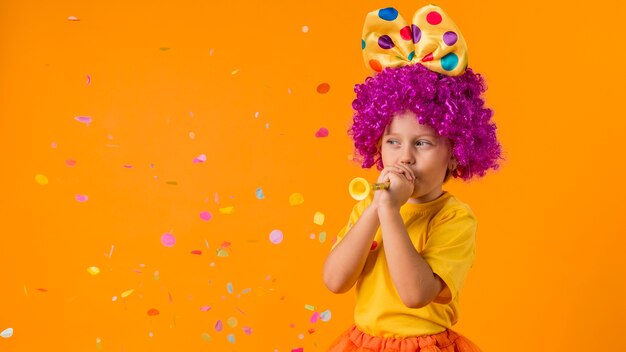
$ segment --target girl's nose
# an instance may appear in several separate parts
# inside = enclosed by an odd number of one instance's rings
[[[405,148],[402,152],[401,156],[400,157],[400,163],[407,165],[411,165],[415,163],[415,159],[412,152],[407,148]]]

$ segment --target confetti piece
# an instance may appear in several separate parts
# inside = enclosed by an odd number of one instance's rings
[[[175,245],[176,241],[175,237],[173,235],[169,233],[166,233],[161,236],[161,241],[164,246],[168,247],[172,247]]]
[[[112,302],[113,302],[117,301],[118,297],[117,296],[113,296],[112,298]]]
[[[114,250],[114,245],[112,245],[111,248],[108,258],[110,259],[112,256],[112,254]]]
[[[81,202],[86,202],[88,200],[88,196],[86,195],[76,195],[75,197],[76,201]]]
[[[49,182],[48,178],[44,175],[40,174],[38,174],[35,176],[35,180],[37,184],[42,185],[47,185]]]
[[[280,244],[283,240],[283,233],[279,230],[274,230],[270,232],[269,238],[270,242],[277,245],[278,244]]]
[[[209,305],[205,306],[202,306],[200,309],[201,311],[206,312],[210,310],[211,310],[211,306],[207,306]]]
[[[252,333],[252,328],[250,327],[243,327],[242,329],[245,334],[247,335],[251,335]]]
[[[322,94],[326,94],[330,89],[330,85],[327,83],[322,83],[318,85],[317,88],[316,87],[318,93]]]
[[[219,208],[220,213],[227,215],[232,215],[234,212],[234,206],[229,206],[227,207]]]
[[[167,51],[171,49],[168,47],[160,47],[161,52],[162,51]]]
[[[265,126],[266,129],[269,129],[270,125],[268,121]]]
[[[151,330],[149,333],[149,337],[152,338],[153,337],[153,333]]]
[[[287,92],[289,93],[287,94],[291,94],[292,92],[291,88],[288,88]]]
[[[250,292],[251,292],[251,288],[247,288],[243,290],[242,293],[242,294],[246,294]]]
[[[300,348],[296,348],[291,350],[291,352],[304,352],[304,350],[301,346]]]
[[[125,168],[129,168],[127,169],[133,168],[133,165],[128,164],[124,164],[123,167]]]
[[[217,332],[221,332],[223,328],[223,324],[221,320],[217,320],[216,324],[215,325],[215,329]]]
[[[193,132],[189,132],[189,138],[193,140],[194,138],[195,140],[195,133]]]
[[[205,154],[202,154],[192,160],[194,161],[192,162],[197,163],[201,163],[206,162],[207,158]]]
[[[207,221],[211,220],[212,216],[212,214],[208,211],[202,211],[200,214],[200,218],[203,220]]]
[[[256,114],[254,116],[256,120],[259,116],[259,112],[258,111],[254,113]]]
[[[80,21],[77,17],[73,16],[69,16],[67,19],[67,20],[72,21]]]
[[[51,144],[51,148],[55,149],[56,147],[57,149],[57,143],[56,142],[52,142]]]
[[[209,51],[209,55],[212,56],[214,52],[214,50],[212,47]]]
[[[44,288],[37,288],[38,291],[43,292],[48,292],[48,290]]]
[[[311,317],[310,320],[311,323],[316,323],[319,318],[319,314],[318,312],[314,312]]]
[[[65,164],[69,167],[74,167],[76,165],[76,161],[72,159],[69,159],[65,161]]]
[[[304,334],[300,333],[299,335],[298,333],[298,337],[300,340],[304,339]]]
[[[223,249],[221,249],[221,248],[217,250],[217,256],[220,257],[228,257],[229,255],[227,251]]]
[[[240,70],[241,69],[236,69],[231,72],[232,75],[236,75]]]
[[[315,307],[313,305],[305,304],[305,309],[312,311],[315,311]]]
[[[121,295],[122,298],[125,298],[131,295],[134,291],[134,289],[130,289],[128,290],[123,292]]]
[[[230,247],[231,243],[226,241],[224,242],[220,245],[220,247],[225,249],[226,248]]]
[[[9,338],[13,336],[13,328],[8,328],[4,330],[0,333],[0,336],[3,338]]]
[[[289,197],[289,201],[290,205],[295,206],[302,204],[304,201],[304,197],[299,193],[292,193]]]
[[[92,266],[87,268],[87,272],[93,276],[94,276],[100,273],[100,269],[98,267]]]
[[[309,236],[311,240],[314,240],[316,236],[314,233],[311,233]]]
[[[238,320],[234,317],[229,317],[227,320],[227,325],[232,328],[235,328],[238,324]]]
[[[202,255],[202,251],[200,250],[193,250],[192,249],[191,254],[198,255]]]
[[[323,127],[322,127],[315,133],[315,137],[318,138],[324,138],[328,136],[329,134],[329,130]]]
[[[101,348],[101,340],[98,336],[96,339],[96,347],[99,351]]]
[[[308,33],[309,29],[309,27],[305,25],[302,27],[302,32],[304,33]]]
[[[160,274],[158,270],[154,272],[153,275],[153,279],[154,281],[158,281],[160,278]]]
[[[317,225],[323,225],[325,219],[325,215],[322,213],[318,211],[314,214],[314,218],[313,222]]]
[[[229,294],[233,294],[233,286],[231,282],[228,282],[226,286],[227,290]]]
[[[171,305],[173,302],[173,298],[171,294],[171,293],[168,292],[168,300]]]
[[[77,121],[86,124],[87,126],[92,122],[92,118],[88,116],[76,116],[75,119]]]
[[[311,334],[313,334],[316,330],[314,328],[310,328],[309,330],[308,328],[308,333]]]
[[[205,332],[201,334],[202,339],[206,341],[207,342],[211,342],[212,338],[211,337],[208,333]]]
[[[326,322],[330,321],[331,317],[331,311],[329,310],[323,311],[325,312],[320,313],[320,317],[321,321]]]
[[[320,243],[322,243],[323,244],[326,240],[327,236],[326,232],[322,231],[319,235],[319,239]]]
[[[166,184],[171,185],[178,185],[178,182],[176,181],[167,181]]]
[[[147,311],[148,316],[155,316],[160,314],[158,310],[154,308],[152,308]]]
[[[90,75],[86,75],[87,79],[86,85],[89,85],[91,81],[91,77]]]
[[[256,189],[256,197],[259,199],[263,199],[265,198],[262,188],[261,189],[260,187]]]
[[[234,333],[233,335],[232,333],[228,335],[227,338],[228,341],[233,344],[235,343],[235,338]]]

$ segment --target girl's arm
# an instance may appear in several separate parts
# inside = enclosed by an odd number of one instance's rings
[[[369,253],[372,242],[379,226],[377,206],[373,203],[365,209],[361,216],[332,251],[329,254],[325,262],[323,270],[323,276],[324,282],[328,289],[335,293],[342,293],[346,292],[352,288],[358,279],[362,271]]]
[[[415,248],[409,237],[398,208],[387,206],[379,206],[378,212],[383,239],[385,255],[387,260],[391,278],[402,301],[408,308],[421,308],[433,301],[445,287],[445,283],[433,272],[428,264]]]

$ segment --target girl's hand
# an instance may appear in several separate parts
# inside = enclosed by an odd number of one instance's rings
[[[408,201],[414,190],[415,177],[413,172],[408,166],[401,164],[394,164],[386,167],[382,170],[377,182],[390,182],[390,187],[386,190],[381,190],[375,191],[374,196],[373,203],[380,207],[391,207],[399,209],[404,204]]]

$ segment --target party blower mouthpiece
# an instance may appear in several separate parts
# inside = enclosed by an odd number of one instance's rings
[[[356,177],[350,182],[349,187],[349,192],[352,198],[356,200],[360,200],[364,199],[373,191],[378,190],[389,189],[390,186],[390,182],[381,183],[377,183],[371,184],[365,179],[360,177]]]

